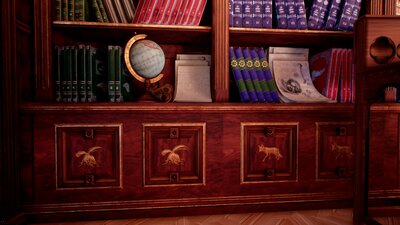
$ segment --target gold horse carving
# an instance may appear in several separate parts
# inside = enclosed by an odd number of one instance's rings
[[[347,159],[351,159],[353,156],[354,155],[350,147],[351,146],[348,146],[338,145],[336,141],[334,141],[331,145],[331,151],[336,153],[336,160],[340,158],[346,157]]]
[[[263,162],[265,162],[265,160],[271,158],[272,156],[277,160],[278,160],[284,157],[282,155],[280,152],[280,151],[278,147],[267,147],[262,144],[257,146],[259,147],[259,152],[263,152],[265,155],[264,159],[263,157]]]

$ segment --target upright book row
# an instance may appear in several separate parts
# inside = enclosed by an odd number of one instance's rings
[[[306,11],[305,0],[229,0],[229,23],[231,27],[269,28],[290,29],[297,29],[302,30],[306,29],[315,30],[336,30],[349,31],[353,30],[354,24],[359,15],[361,7],[361,0],[314,0],[311,6]]]
[[[131,23],[135,15],[136,9],[134,3],[130,0],[56,0],[55,6],[56,10],[56,20],[61,21],[91,21],[102,22],[125,23]]]
[[[269,67],[264,48],[230,47],[229,50],[230,64],[234,80],[242,102],[279,102],[278,92]]]
[[[54,79],[55,87],[55,100],[58,102],[96,102],[103,101],[116,102],[129,101],[133,100],[133,94],[132,77],[127,73],[122,60],[122,47],[118,46],[109,46],[107,52],[89,45],[79,45],[77,46],[55,46],[55,75]]]
[[[195,26],[199,25],[207,2],[207,0],[139,0],[137,7],[137,12],[132,22],[134,23],[151,24],[159,24],[180,25],[184,25]]]

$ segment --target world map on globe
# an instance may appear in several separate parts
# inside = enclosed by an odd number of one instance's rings
[[[131,63],[134,70],[141,76],[145,78],[150,79],[155,77],[160,74],[164,67],[165,63],[165,56],[163,51],[159,45],[153,41],[149,40],[139,40],[133,44],[130,50],[130,55],[129,53]]]

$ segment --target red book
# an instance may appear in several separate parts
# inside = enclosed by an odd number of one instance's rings
[[[147,3],[148,1],[148,5],[145,11],[145,13],[143,19],[140,21],[139,22],[146,24],[150,23],[153,13],[157,3],[158,3],[158,0],[146,0]]]
[[[192,11],[194,7],[196,1],[194,0],[191,1],[190,0],[188,5],[184,11],[184,13],[182,19],[179,24],[180,25],[188,25],[188,22],[190,14]]]
[[[161,22],[159,23],[164,24],[169,24],[169,22],[173,13],[174,9],[178,6],[175,5],[177,5],[177,1],[175,0],[171,0],[169,5],[167,7],[165,11],[164,17],[163,18]]]
[[[352,68],[352,49],[347,49],[347,83],[347,101],[348,103],[352,102]]]
[[[155,24],[157,23],[158,25],[158,22],[163,16],[165,9],[165,5],[168,4],[169,0],[158,0],[158,2],[155,7],[150,23]]]
[[[173,24],[178,25],[180,25],[180,23],[184,15],[185,10],[186,11],[189,4],[189,1],[188,0],[184,0],[183,3],[182,3],[180,8],[179,8],[177,16],[174,22],[173,23]]]
[[[195,16],[193,21],[191,25],[198,26],[200,24],[204,11],[207,1],[208,0],[200,0],[199,8],[197,10],[195,14]]]
[[[330,80],[328,92],[328,97],[334,100],[337,100],[339,85],[340,74],[341,70],[341,66],[343,59],[342,55],[343,55],[344,51],[345,53],[344,49],[338,49],[336,52],[336,56],[334,56],[336,60],[335,59],[333,70],[334,72],[331,74],[333,75]]]
[[[187,21],[186,25],[192,25],[195,17],[195,13],[196,14],[202,0],[194,0],[193,3],[193,5],[190,12],[189,12]]]
[[[149,1],[143,0],[139,0],[136,10],[134,18],[132,22],[133,23],[139,23],[140,20],[144,13],[143,12],[144,8],[148,2]]]
[[[342,103],[346,103],[348,100],[348,94],[347,90],[348,86],[348,60],[347,62],[348,53],[347,49],[344,49],[343,52],[342,57],[341,72],[340,77],[340,81],[339,88],[340,86],[339,93],[340,99],[338,100]]]
[[[179,13],[179,11],[181,7],[184,3],[184,0],[175,0],[177,1],[173,1],[175,2],[175,6],[173,8],[172,12],[170,16],[170,18],[168,18],[168,20],[167,24],[174,24],[177,17]]]

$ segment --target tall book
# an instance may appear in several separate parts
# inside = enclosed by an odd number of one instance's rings
[[[243,77],[241,73],[241,69],[240,69],[238,61],[235,54],[234,47],[229,47],[229,51],[230,65],[236,86],[239,92],[240,98],[242,102],[247,102],[250,100]]]
[[[184,0],[181,5],[181,6],[178,11],[178,13],[175,19],[171,24],[180,25],[180,23],[184,15],[184,11],[186,11],[189,4],[189,1],[186,1]]]
[[[273,1],[271,0],[262,0],[262,27],[265,28],[272,28],[273,26]]]
[[[67,90],[68,86],[67,81],[68,83],[68,60],[69,46],[63,46],[61,47],[60,58],[60,82],[61,94],[62,102],[67,102],[68,100]]]
[[[90,63],[89,61],[88,67],[90,67],[89,73],[87,73],[87,86],[90,91],[90,93],[87,92],[88,96],[88,102],[107,101],[107,64],[106,66],[107,59],[107,54],[103,51],[94,47],[89,46],[89,57]]]
[[[253,18],[252,27],[259,28],[261,28],[263,25],[263,17],[262,19],[263,11],[263,3],[262,5],[263,0],[253,0],[253,2],[252,7],[253,5],[252,13],[253,11],[252,18]]]
[[[116,64],[115,66],[116,60],[116,50],[115,46],[109,45],[108,48],[108,84],[107,88],[108,94],[108,101],[111,102],[115,102],[116,98],[115,92],[116,84],[115,86],[116,74]]]
[[[74,102],[78,102],[78,88],[79,90],[78,83],[78,50],[76,46],[71,46],[71,101]]]
[[[286,5],[285,0],[275,0],[275,8],[276,18],[277,28],[281,29],[285,29],[288,27],[287,20],[287,9]]]
[[[312,30],[316,30],[317,28],[318,23],[320,19],[321,11],[323,5],[323,1],[325,0],[314,0],[310,10],[310,14],[308,20],[308,29]]]
[[[243,0],[242,3],[242,27],[252,27],[253,23],[252,19],[253,13],[253,1],[251,0]]]
[[[233,0],[229,0],[228,3],[229,19],[229,27],[233,27]]]
[[[253,61],[253,65],[255,70],[257,74],[258,79],[261,87],[264,98],[266,102],[272,102],[272,98],[271,95],[266,78],[264,74],[263,69],[261,66],[261,62],[257,53],[257,49],[253,48],[250,49],[250,54]]]
[[[258,48],[257,51],[260,61],[263,72],[267,82],[271,97],[273,102],[277,102],[281,101],[279,99],[278,91],[274,80],[271,73],[270,69],[269,64],[266,57],[265,50],[262,48]]]
[[[168,0],[159,0],[155,6],[151,17],[149,23],[153,24],[160,23],[162,20],[165,14],[165,11],[170,1]]]
[[[101,16],[103,20],[103,22],[109,22],[109,20],[104,6],[103,1],[104,0],[96,0],[97,2],[97,4],[99,8]]]
[[[113,3],[115,6],[115,7],[117,14],[118,17],[122,24],[123,23],[128,23],[128,20],[125,14],[125,12],[121,3],[121,0],[114,0]]]
[[[75,8],[75,5],[74,0],[68,0],[68,12],[67,10],[68,14],[68,21],[74,21],[75,11],[74,6]]]
[[[335,30],[341,8],[344,1],[345,0],[331,0],[330,7],[329,6],[328,16],[325,25],[325,29],[328,30]]]
[[[66,81],[66,89],[65,87],[66,92],[65,93],[67,102],[72,102],[72,77],[73,71],[72,67],[73,59],[73,46],[67,46],[66,51],[66,67],[65,65],[66,71],[66,76],[64,80]]]
[[[61,69],[62,63],[63,46],[55,46],[54,49],[55,60],[54,61],[54,68],[56,68],[56,73],[54,73],[54,95],[55,97],[54,98],[56,102],[60,102],[62,101],[61,90],[61,73],[62,67]]]
[[[104,22],[103,19],[103,18],[101,14],[99,6],[97,2],[97,0],[90,0],[90,4],[91,10],[92,11],[96,21],[99,22]]]
[[[62,5],[61,0],[56,0],[55,3],[55,10],[56,8],[55,15],[55,20],[57,21],[61,21],[62,19]]]
[[[132,1],[133,0],[121,0],[122,5],[124,9],[125,15],[128,23],[132,23],[135,13],[135,6]]]
[[[187,1],[181,0],[176,0],[176,4],[173,9],[170,17],[166,22],[163,23],[168,24],[175,24],[175,22],[178,16],[180,8],[181,8],[183,4],[184,5]]]
[[[132,21],[132,23],[139,23],[139,20],[142,14],[143,9],[145,4],[145,0],[139,0],[137,4],[136,11],[134,17]],[[147,0],[146,2],[148,2]]]
[[[191,25],[198,26],[200,23],[206,6],[207,0],[201,0],[199,6],[196,11],[194,15],[194,18],[192,22],[191,21]]]
[[[257,96],[258,102],[264,102],[266,101],[264,95],[261,85],[261,84],[254,66],[253,59],[250,53],[250,51],[248,47],[244,48],[243,47],[242,51],[245,61],[245,69],[248,70],[249,73]]]
[[[111,2],[114,0],[102,0],[103,2],[104,7],[107,14],[107,16],[110,22],[115,23],[119,23],[121,22],[117,15],[117,12],[113,3]]]
[[[327,20],[328,10],[329,4],[329,0],[323,0],[322,5],[321,7],[319,16],[316,29],[319,30],[320,30],[324,29],[326,20]]]
[[[353,30],[354,26],[355,23],[359,16],[359,15],[361,8],[361,4],[362,0],[355,0],[353,7],[352,13],[350,18],[349,21],[349,26],[348,30]],[[397,5],[400,6],[400,4],[398,1]]]
[[[189,1],[189,3],[186,9],[183,14],[182,20],[179,23],[179,25],[188,25],[188,23],[192,10],[194,10],[196,1]]]
[[[87,98],[86,93],[86,76],[87,68],[86,70],[87,64],[86,49],[85,45],[79,45],[78,48],[78,101],[81,102],[86,102]]]
[[[353,6],[355,2],[355,0],[343,0],[345,1],[340,14],[338,22],[337,27],[338,30],[347,31],[350,29],[350,24],[349,26],[350,20],[350,19],[352,16],[353,10]]]
[[[62,20],[64,21],[68,21],[68,0],[61,0],[61,6]]]
[[[115,102],[123,102],[123,98],[121,92],[122,87],[121,85],[122,67],[122,50],[121,46],[114,46],[115,52]]]
[[[255,88],[250,75],[247,67],[246,66],[246,62],[245,60],[242,52],[243,52],[241,47],[236,47],[235,49],[235,53],[242,76],[245,83],[248,94],[251,102],[257,102],[258,100]]]
[[[298,25],[297,14],[295,0],[286,0],[287,16],[287,28],[290,29],[298,29]]]
[[[88,1],[84,0],[75,0],[75,7],[74,12],[75,10],[75,21],[89,21],[89,8]]]
[[[233,0],[233,27],[242,27],[242,0]]]
[[[295,0],[296,13],[297,17],[297,22],[298,28],[299,30],[303,30],[307,29],[307,23],[306,10],[304,0]]]

